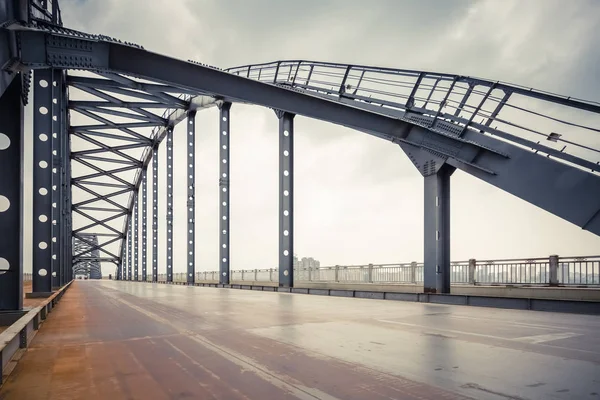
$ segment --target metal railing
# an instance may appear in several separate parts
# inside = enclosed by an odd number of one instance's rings
[[[266,83],[293,88],[319,97],[323,97],[357,106],[368,105],[375,106],[378,113],[388,112],[398,118],[443,134],[462,137],[467,130],[492,135],[498,139],[510,142],[515,145],[595,173],[600,173],[599,150],[600,103],[568,97],[508,83],[452,74],[300,60],[284,60],[275,62],[242,66],[226,69],[230,73]]]
[[[515,259],[455,261],[451,263],[451,284],[488,285],[518,285],[541,286],[555,285],[568,286],[600,286],[600,256],[565,257],[552,256],[544,258]],[[296,282],[326,282],[376,284],[418,284],[423,282],[424,263],[411,262],[411,263],[334,266],[299,268],[294,268]],[[278,271],[275,267],[269,269],[231,270],[231,280],[235,282],[278,282]],[[218,283],[218,271],[196,272],[195,281]],[[183,282],[187,280],[185,273],[174,273],[173,282]],[[161,283],[166,281],[166,274],[159,274],[158,279]],[[147,281],[151,281],[150,274]]]

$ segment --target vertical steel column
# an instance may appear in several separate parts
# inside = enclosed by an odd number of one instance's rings
[[[142,281],[147,282],[147,170],[143,168],[142,173],[142,236]]]
[[[53,193],[58,188],[52,185],[52,143],[51,139],[53,124],[52,112],[53,86],[53,71],[49,69],[43,69],[34,71],[34,91],[33,160],[34,164],[33,173],[33,262],[32,291],[36,297],[50,295],[52,291],[51,267],[52,263],[50,247],[52,236],[52,201]]]
[[[225,102],[220,105],[220,175],[219,183],[220,193],[220,207],[221,211],[220,226],[220,256],[219,283],[226,285],[230,283],[230,253],[229,249],[230,241],[230,204],[230,182],[229,178],[230,172],[230,113],[231,103]]]
[[[139,264],[139,260],[138,256],[139,250],[139,221],[138,198],[136,193],[134,196],[133,226],[133,237],[132,235],[133,243],[133,249],[134,253],[133,260],[133,273],[134,275],[133,280],[138,282],[139,278],[139,272],[138,268]]]
[[[166,282],[173,282],[172,270],[173,260],[173,128],[169,127],[167,131],[167,214],[166,218],[167,226],[167,267]]]
[[[64,154],[65,166],[65,183],[66,187],[65,192],[66,214],[65,249],[66,253],[65,262],[67,282],[73,280],[73,260],[72,215],[72,191],[71,180],[72,174],[70,157],[71,153],[70,138],[68,128],[70,125],[70,116],[67,110],[67,102],[65,101],[63,105],[65,109],[64,115],[65,122],[64,126],[66,131],[65,138],[65,150]],[[68,99],[68,88],[65,84],[65,95],[64,100]]]
[[[187,116],[188,120],[188,133],[187,137],[188,149],[187,176],[187,180],[188,184],[187,189],[187,215],[188,221],[187,226],[188,232],[187,236],[188,240],[187,251],[187,284],[194,284],[195,280],[195,196],[195,123],[196,111],[190,111]]]
[[[126,238],[125,241],[122,246],[121,249],[121,262],[119,266],[120,270],[120,272],[121,280],[125,280],[127,279],[126,266]]]
[[[63,161],[64,157],[64,137],[68,132],[63,127],[65,121],[63,117],[64,107],[64,71],[56,69],[51,71],[53,76],[52,85],[52,152],[53,156],[52,169],[52,185],[54,190],[52,192],[52,212],[51,216],[52,222],[52,241],[51,245],[52,271],[52,287],[57,288],[63,285],[63,281],[64,259],[63,254],[65,223],[63,206],[64,204],[64,165]]]
[[[158,279],[158,151],[159,149],[157,145],[154,149],[152,160],[153,178],[153,204],[152,215],[153,252],[152,281],[157,283]]]
[[[132,263],[133,265],[132,255],[133,239],[132,241],[133,223],[132,219],[130,216],[128,223],[128,227],[127,242],[128,246],[127,263],[127,280],[131,281],[132,279]]]
[[[0,243],[0,311],[8,311],[21,310],[23,306],[23,265],[22,256],[24,231],[22,207],[24,195],[23,190],[23,161],[24,157],[23,138],[23,105],[21,95],[21,76],[17,75],[9,85],[5,92],[0,97],[0,226],[4,228],[2,239]]]
[[[450,178],[455,168],[444,164],[437,173],[424,177],[424,293],[450,293]]]
[[[293,124],[294,114],[278,111],[277,115],[279,119],[279,287],[293,287],[293,283],[294,279],[293,275]]]

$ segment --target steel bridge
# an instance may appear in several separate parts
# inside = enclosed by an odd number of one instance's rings
[[[117,279],[158,281],[160,255],[165,254],[167,283],[173,280],[173,177],[173,140],[173,127],[182,121],[187,126],[187,282],[193,285],[196,274],[194,253],[195,115],[204,109],[217,106],[220,111],[220,230],[219,284],[230,284],[229,209],[230,120],[233,103],[245,103],[271,108],[279,122],[279,286],[293,287],[292,259],[294,239],[294,115],[300,115],[349,127],[398,145],[424,177],[424,293],[450,293],[450,180],[457,168],[593,233],[600,235],[600,104],[497,81],[451,74],[296,60],[244,66],[223,70],[190,60],[176,60],[112,38],[75,31],[63,26],[58,1],[4,1],[0,16],[2,23],[1,135],[0,222],[11,231],[0,244],[0,310],[21,309],[23,213],[34,212],[33,292],[48,293],[72,279],[73,267],[82,263],[114,263]],[[23,110],[33,90],[33,210],[23,210]],[[158,148],[166,145],[166,171],[158,170]],[[158,231],[166,223],[167,249],[158,249]],[[167,176],[166,193],[159,193],[158,178],[161,172]],[[166,221],[159,221],[158,207],[167,207]],[[152,260],[148,260],[148,234],[152,235]],[[148,174],[152,175],[153,186],[148,189]],[[86,248],[73,248],[73,240]],[[152,221],[150,232],[145,221]]]
[[[230,267],[230,173],[230,126],[236,103],[271,108],[279,122],[279,237],[277,269],[254,271],[248,289],[459,304],[486,305],[499,301],[494,295],[479,296],[452,285],[483,280],[555,285],[569,281],[569,266],[587,265],[572,283],[580,285],[584,276],[597,286],[599,258],[565,258],[559,278],[559,257],[521,261],[506,260],[476,274],[477,261],[451,262],[450,182],[456,168],[600,236],[600,104],[499,81],[444,73],[300,60],[287,60],[222,69],[189,60],[174,59],[112,37],[76,31],[63,25],[58,0],[0,0],[0,228],[0,323],[17,314],[16,322],[0,335],[0,372],[6,371],[19,349],[28,347],[40,324],[69,287],[71,296],[48,324],[53,339],[40,334],[38,356],[69,371],[70,356],[50,355],[48,344],[70,346],[87,368],[73,370],[66,379],[96,382],[89,392],[74,393],[71,384],[52,389],[58,398],[115,398],[134,389],[141,398],[170,398],[219,392],[225,397],[329,399],[336,390],[346,398],[396,398],[398,393],[436,398],[465,398],[470,393],[480,398],[540,393],[543,383],[523,383],[523,393],[491,382],[456,384],[461,379],[426,375],[420,382],[388,375],[372,375],[375,369],[394,375],[397,365],[386,356],[420,357],[417,351],[400,355],[397,340],[388,340],[390,330],[425,349],[449,339],[465,342],[464,352],[500,359],[497,350],[481,350],[484,340],[511,351],[528,372],[540,365],[559,365],[547,360],[572,360],[565,368],[577,372],[582,383],[576,390],[556,371],[549,372],[552,394],[597,395],[598,352],[591,350],[597,341],[598,321],[563,317],[564,327],[553,326],[555,315],[495,314],[436,305],[379,305],[376,312],[361,300],[326,299],[340,311],[334,321],[318,298],[194,288],[129,283],[134,281],[245,288],[247,275]],[[344,126],[387,141],[407,155],[424,179],[424,256],[419,264],[294,269],[294,117],[298,115]],[[209,278],[195,269],[196,114],[214,106],[219,109],[219,227],[219,268]],[[174,254],[174,187],[186,183],[186,254]],[[45,299],[34,307],[24,307],[23,239],[31,230],[33,237],[31,296]],[[315,324],[306,337],[325,328],[325,343],[336,335],[376,357],[360,349],[361,360],[329,345],[297,337],[306,324]],[[414,286],[409,294],[350,289],[351,284],[387,284],[390,276]],[[206,374],[207,387],[174,375],[160,383],[157,358],[189,374]],[[504,307],[554,310],[547,291],[537,299],[504,299]],[[33,192],[24,192],[25,137],[33,140]],[[186,143],[185,179],[175,179],[174,141]],[[6,393],[21,398],[40,398],[40,386],[9,386]],[[102,269],[115,272],[116,281],[72,283],[76,273],[102,279]],[[511,366],[488,374],[516,383],[523,376]],[[291,355],[298,364],[296,372],[282,367],[281,354]],[[487,367],[474,357],[466,373],[475,376]],[[33,111],[33,131],[24,130],[25,106]],[[120,376],[119,389],[105,387],[111,371]],[[458,329],[452,317],[482,324]],[[174,136],[174,127],[180,123],[186,126],[186,138]],[[166,147],[165,171],[159,169],[159,148]],[[535,347],[543,342],[578,339],[558,346]],[[435,355],[443,370],[460,368]],[[210,371],[196,361],[208,357],[215,362]],[[239,311],[245,304],[262,304],[249,314]],[[327,375],[333,387],[322,384],[306,387]],[[159,248],[159,231],[166,231],[166,248]],[[407,368],[401,373],[421,377],[424,371]],[[33,227],[25,227],[23,214],[33,214]],[[189,306],[202,300],[206,316]],[[159,191],[158,179],[166,176],[166,192]],[[598,313],[597,303],[587,303],[585,310]],[[294,283],[301,275],[308,282],[301,289]],[[451,315],[435,322],[428,322],[431,315]],[[33,209],[23,208],[27,197],[33,198]],[[185,260],[185,275],[173,270]],[[226,374],[230,383],[226,388],[218,374]],[[237,375],[237,371],[252,371],[252,378]],[[139,359],[133,367],[123,354]],[[540,356],[517,356],[525,350]],[[501,332],[512,321],[513,331]],[[159,210],[166,210],[166,218],[159,218]],[[389,352],[375,349],[388,344]],[[363,343],[364,336],[378,341]],[[28,376],[26,361],[22,376]],[[304,354],[296,346],[311,350]]]

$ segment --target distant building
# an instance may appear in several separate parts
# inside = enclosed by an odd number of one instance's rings
[[[293,267],[296,271],[297,275],[297,279],[302,280],[314,279],[315,275],[314,271],[320,267],[320,262],[311,257],[302,257],[301,259],[296,255],[294,255],[293,262]]]

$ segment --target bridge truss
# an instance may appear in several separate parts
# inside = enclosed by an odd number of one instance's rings
[[[282,61],[223,70],[191,61],[177,60],[147,51],[143,47],[104,36],[87,34],[63,27],[57,0],[4,0],[0,15],[1,38],[0,121],[0,198],[0,226],[11,227],[7,240],[0,242],[0,282],[0,310],[22,307],[22,239],[26,231],[21,219],[23,199],[23,109],[33,89],[33,243],[33,291],[48,292],[73,278],[73,267],[85,263],[114,263],[118,279],[157,281],[159,269],[158,227],[166,223],[167,247],[165,251],[167,282],[173,279],[173,136],[174,125],[185,121],[187,129],[186,185],[187,189],[187,282],[193,283],[196,276],[194,246],[195,114],[205,108],[219,107],[220,167],[220,242],[219,273],[221,285],[229,284],[229,161],[230,115],[232,103],[253,104],[273,109],[279,123],[279,285],[292,286],[293,235],[294,115],[301,115],[349,127],[399,145],[425,179],[424,291],[448,293],[450,289],[450,177],[457,168],[596,234],[600,234],[600,104],[500,82],[451,74],[305,61]],[[159,171],[158,149],[166,145],[166,171]],[[166,193],[159,193],[158,174],[167,175]],[[158,206],[167,207],[166,221],[159,221]],[[148,235],[152,235],[152,261],[148,260]]]

